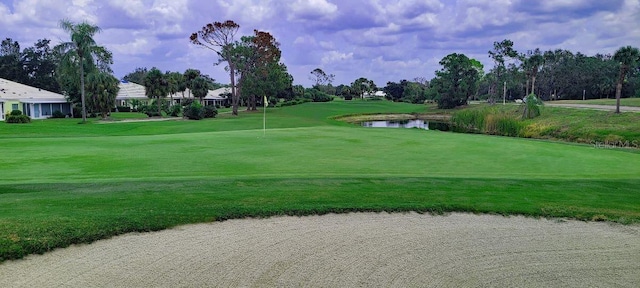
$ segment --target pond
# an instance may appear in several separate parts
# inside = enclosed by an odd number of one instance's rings
[[[380,121],[369,121],[361,122],[362,127],[385,128],[415,128],[429,130],[450,131],[450,124],[444,122],[421,120],[384,120]]]

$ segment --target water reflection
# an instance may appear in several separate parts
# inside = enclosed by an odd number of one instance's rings
[[[362,122],[362,126],[366,127],[381,128],[414,128],[430,130],[450,131],[450,126],[448,123],[432,121],[418,120],[391,120],[389,121],[370,121]]]

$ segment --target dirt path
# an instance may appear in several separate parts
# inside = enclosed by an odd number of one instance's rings
[[[640,225],[628,226],[611,224],[482,215],[458,214],[435,216],[415,214],[360,213],[356,214],[237,220],[216,223],[182,226],[174,229],[152,233],[124,235],[92,244],[71,247],[17,261],[10,261],[0,265],[0,287],[302,287],[405,287],[410,286],[433,287],[640,287]]]
[[[592,109],[608,111],[615,111],[616,107],[617,106],[611,105],[603,105],[581,104],[560,104],[545,102],[545,106],[554,107],[573,108],[588,109]],[[620,106],[620,111],[623,112],[640,112],[640,107],[624,106]]]

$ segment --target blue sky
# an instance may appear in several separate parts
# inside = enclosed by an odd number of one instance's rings
[[[565,49],[590,55],[597,53],[612,53],[621,46],[630,45],[640,48],[640,0],[399,0],[95,0],[0,0],[0,38],[12,38],[20,42],[23,48],[33,45],[37,39],[48,38],[53,42],[68,41],[68,36],[58,26],[59,20],[65,18],[76,22],[85,20],[101,27],[103,31],[94,38],[114,54],[114,73],[119,78],[139,67],[143,67],[182,72],[188,68],[197,68],[223,83],[229,82],[224,65],[214,66],[218,59],[212,52],[189,43],[189,35],[208,23],[230,19],[241,25],[239,35],[249,35],[255,29],[271,32],[281,44],[283,60],[297,84],[310,85],[309,74],[316,67],[336,75],[335,84],[348,84],[360,77],[372,78],[379,87],[387,82],[420,77],[432,78],[440,60],[449,53],[463,53],[482,62],[487,72],[492,65],[487,53],[495,40],[511,39],[520,53],[532,49]]]

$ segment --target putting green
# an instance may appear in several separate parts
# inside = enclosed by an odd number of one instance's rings
[[[23,139],[19,138],[3,140],[5,155],[9,155],[0,169],[3,176],[0,184],[27,183],[92,182],[150,179],[174,179],[272,177],[308,178],[325,177],[433,177],[539,179],[635,179],[640,173],[640,154],[616,150],[598,149],[594,147],[512,138],[448,133],[433,131],[324,126],[315,127],[268,130],[265,136],[261,130],[251,130],[161,135]]]

